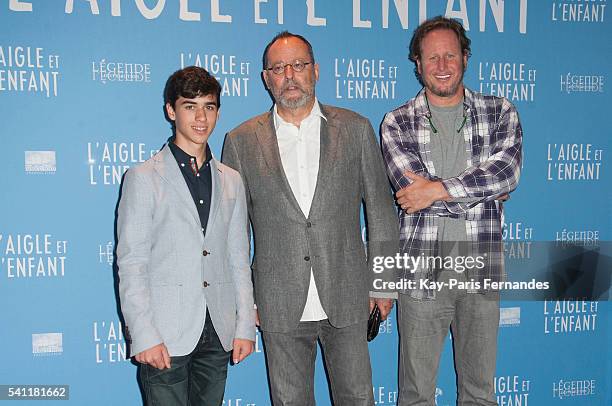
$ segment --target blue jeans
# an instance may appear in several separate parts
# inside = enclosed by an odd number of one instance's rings
[[[222,405],[230,353],[224,350],[215,331],[207,310],[206,321],[202,334],[194,350],[188,356],[171,356],[171,368],[161,370],[146,364],[140,365],[139,374],[147,406],[161,406]]]

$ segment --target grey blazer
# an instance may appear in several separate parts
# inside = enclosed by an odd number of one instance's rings
[[[360,206],[364,201],[369,241],[368,258],[381,254],[375,247],[392,247],[387,252],[396,252],[399,239],[396,213],[379,146],[376,141],[372,127],[367,119],[349,110],[321,105],[321,110],[327,119],[321,119],[319,172],[312,204],[308,218],[303,214],[286,178],[282,165],[271,111],[253,118],[231,131],[226,137],[223,153],[223,162],[239,171],[245,185],[249,214],[254,236],[254,258],[252,266],[255,285],[255,296],[262,329],[271,332],[287,332],[297,327],[306,302],[311,266],[321,302],[331,324],[341,329],[368,318],[368,292],[371,288],[371,278],[361,237]]]
[[[237,172],[215,160],[211,160],[212,188],[211,206],[206,234],[202,233],[198,212],[175,159],[169,148],[166,144],[159,153],[138,167],[128,170],[124,180],[117,221],[117,259],[121,308],[129,331],[132,355],[163,342],[167,347],[171,356],[187,355],[195,348],[204,326],[207,306],[217,334],[224,348],[229,351],[234,338],[255,339],[255,326],[247,228],[248,224],[244,188]]]

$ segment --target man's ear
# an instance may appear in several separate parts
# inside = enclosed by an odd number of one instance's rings
[[[270,88],[268,81],[268,72],[267,70],[263,70],[262,73],[262,77],[266,86],[266,89],[269,90]]]
[[[168,117],[169,118],[174,121],[176,116],[175,113],[174,109],[170,103],[168,101],[165,106]]]

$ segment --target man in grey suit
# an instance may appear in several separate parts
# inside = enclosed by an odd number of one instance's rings
[[[351,111],[319,104],[314,94],[319,71],[310,43],[301,36],[285,32],[277,35],[266,47],[263,58],[263,78],[275,102],[273,110],[249,120],[230,132],[226,137],[223,154],[223,162],[238,170],[243,178],[254,239],[255,253],[252,266],[255,285],[255,296],[268,365],[273,405],[314,405],[313,383],[317,340],[322,344],[335,405],[373,405],[370,361],[366,338],[368,307],[377,302],[385,318],[392,306],[392,300],[387,298],[368,299],[371,281],[360,231],[360,207],[364,201],[369,237],[368,255],[370,259],[378,254],[374,248],[388,241],[397,243],[398,233],[392,198],[381,155],[372,127],[367,119]]]
[[[121,307],[128,329],[132,355],[141,363],[139,372],[146,403],[158,405],[222,405],[230,350],[234,363],[240,362],[253,351],[255,331],[255,316],[249,259],[248,222],[244,187],[237,172],[213,159],[207,142],[215,126],[219,113],[221,88],[217,80],[202,68],[190,67],[175,72],[168,80],[164,94],[167,117],[173,124],[174,137],[154,157],[126,173],[117,218],[117,258]]]

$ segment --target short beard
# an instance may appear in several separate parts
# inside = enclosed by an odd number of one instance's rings
[[[427,87],[427,91],[428,90],[433,94],[439,97],[448,97],[452,96],[456,94],[462,82],[463,81],[459,81],[456,85],[451,88],[449,88],[446,90],[433,86],[431,87]]]
[[[449,97],[455,95],[457,91],[463,83],[464,74],[466,69],[466,67],[462,62],[461,67],[461,74],[456,84],[452,87],[445,90],[427,82],[424,77],[421,77],[421,84],[429,90],[433,94],[439,97]]]
[[[292,110],[298,109],[303,107],[313,100],[314,96],[314,86],[306,90],[298,86],[294,81],[285,85],[283,89],[282,87],[279,92],[272,92],[274,96],[276,102],[283,107],[287,109]],[[285,89],[291,85],[296,86],[301,91],[301,95],[297,98],[293,99],[286,98],[282,95]]]
[[[308,104],[308,102],[312,100],[312,94],[303,93],[300,97],[296,99],[287,99],[281,96],[278,99],[278,103],[282,106],[287,109],[293,110],[301,108]]]

